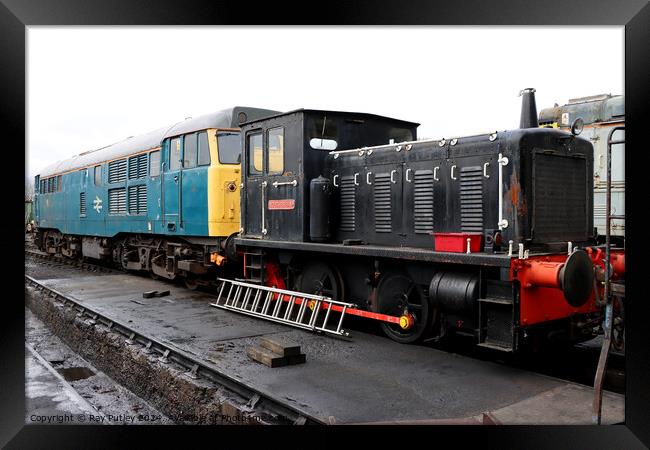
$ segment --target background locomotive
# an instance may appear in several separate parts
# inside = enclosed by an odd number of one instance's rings
[[[278,111],[241,107],[229,109],[187,120],[96,150],[87,152],[47,167],[35,179],[35,216],[38,229],[36,243],[42,250],[67,256],[111,260],[124,269],[150,271],[153,275],[170,279],[182,276],[189,288],[193,288],[209,277],[214,279],[217,267],[224,264],[223,251],[228,237],[239,231],[240,137],[239,122],[274,114]]]
[[[594,226],[598,229],[599,240],[604,243],[606,210],[606,187],[607,181],[606,158],[608,139],[619,142],[625,140],[625,132],[623,128],[625,124],[624,96],[620,95],[603,94],[594,96],[571,99],[565,105],[542,109],[539,115],[539,124],[543,127],[551,127],[569,130],[574,119],[580,117],[584,122],[584,130],[580,136],[591,141],[594,147]],[[612,190],[611,195],[612,213],[621,216],[625,214],[625,143],[619,143],[612,146]],[[620,245],[624,245],[625,231],[625,223],[623,219],[613,219],[611,226],[612,239]]]
[[[380,319],[384,333],[398,342],[412,342],[427,336],[440,337],[450,332],[473,336],[479,345],[506,351],[518,351],[529,341],[562,338],[573,341],[589,339],[600,320],[602,311],[594,275],[602,279],[602,249],[596,248],[593,221],[593,146],[586,140],[556,129],[538,128],[533,89],[524,90],[520,129],[474,136],[430,141],[416,141],[417,124],[368,114],[310,110],[299,110],[243,124],[242,233],[234,242],[241,256],[245,281],[318,294],[357,304],[348,313]],[[611,259],[616,278],[624,275],[623,253],[614,251]]]

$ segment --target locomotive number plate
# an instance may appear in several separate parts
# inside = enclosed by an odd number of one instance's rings
[[[268,200],[268,210],[293,210],[295,207],[295,199],[281,199],[279,200]]]

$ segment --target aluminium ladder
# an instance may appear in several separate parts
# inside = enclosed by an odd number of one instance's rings
[[[344,337],[348,337],[349,333],[341,327],[347,310],[356,306],[354,304],[337,301],[325,296],[298,292],[222,278],[217,279],[222,282],[216,302],[209,305],[219,308],[244,314],[308,330]],[[338,320],[330,321],[334,316],[332,312],[340,313]],[[322,309],[325,313],[321,314]]]

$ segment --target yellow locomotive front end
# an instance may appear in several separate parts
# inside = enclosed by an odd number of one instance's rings
[[[238,232],[240,228],[240,213],[241,153],[240,130],[235,128],[215,129],[208,130],[210,153],[212,162],[208,170],[208,215],[209,237],[227,237]]]

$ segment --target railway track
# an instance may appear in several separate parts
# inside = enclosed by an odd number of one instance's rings
[[[91,263],[81,260],[77,260],[63,257],[49,254],[33,248],[28,248],[26,245],[25,252],[26,258],[44,263],[44,264],[73,267],[79,270],[83,270],[91,272],[114,273],[120,273],[120,271],[116,269],[102,265]]]
[[[25,275],[25,283],[48,297],[53,301],[77,311],[77,317],[89,319],[92,324],[102,324],[112,331],[125,337],[128,344],[135,345],[140,345],[143,352],[156,355],[160,355],[158,359],[162,363],[179,365],[185,371],[187,376],[194,379],[201,378],[208,380],[220,388],[224,388],[250,400],[246,405],[246,413],[256,416],[277,418],[277,422],[270,422],[281,424],[326,424],[322,420],[298,410],[280,399],[256,390],[233,378],[225,375],[208,363],[172,345],[150,336],[144,334],[133,327],[109,317],[98,311],[82,304],[73,298],[46,286],[29,275]]]

